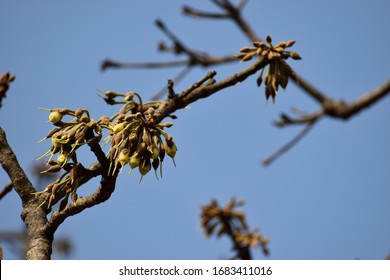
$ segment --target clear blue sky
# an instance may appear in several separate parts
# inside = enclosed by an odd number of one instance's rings
[[[176,168],[168,162],[164,166],[164,177],[157,181],[152,173],[139,184],[138,174],[120,176],[116,190],[109,201],[68,219],[59,229],[57,235],[71,238],[74,244],[73,259],[214,259],[231,257],[230,242],[226,239],[205,239],[199,226],[200,206],[215,198],[223,205],[232,197],[244,199],[247,203],[244,207],[250,226],[260,226],[262,234],[270,238],[270,259],[384,259],[390,252],[390,145],[390,98],[386,98],[347,122],[324,119],[292,150],[266,169],[260,165],[261,161],[297,134],[300,128],[277,129],[270,124],[283,112],[288,112],[292,106],[307,112],[317,111],[317,105],[293,84],[279,94],[275,104],[265,102],[264,88],[256,88],[255,77],[238,86],[191,105],[190,109],[177,111],[178,118],[169,130],[177,144]],[[86,107],[95,119],[103,115],[112,115],[118,108],[107,107],[97,96],[96,88],[121,92],[138,91],[147,101],[181,70],[112,70],[100,73],[99,65],[105,58],[136,62],[172,60],[170,55],[157,53],[157,42],[167,40],[152,23],[160,17],[189,47],[206,51],[213,55],[233,54],[249,43],[231,22],[195,20],[184,17],[180,9],[183,3],[203,9],[216,10],[208,1],[136,1],[2,1],[0,12],[1,39],[0,56],[0,73],[8,71],[17,76],[0,111],[0,123],[22,166],[28,171],[36,159],[49,148],[50,142],[37,143],[51,128],[47,121],[47,113],[38,107]],[[329,96],[351,101],[382,84],[390,77],[389,1],[282,1],[249,1],[244,14],[262,39],[269,34],[276,41],[296,39],[294,50],[300,53],[304,60],[290,62],[294,69]],[[0,230],[17,230],[22,228],[20,200],[14,191],[0,201]],[[238,63],[216,68],[220,80],[248,65]],[[193,71],[184,81],[175,87],[178,92],[200,78],[208,69]],[[80,191],[81,196],[94,190],[99,182],[95,180]],[[0,170],[0,186],[9,182],[6,174]],[[93,160],[85,148],[86,166]],[[5,246],[5,258],[15,258]],[[253,253],[256,258],[264,258],[259,249]]]

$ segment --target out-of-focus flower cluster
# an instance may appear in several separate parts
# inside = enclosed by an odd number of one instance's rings
[[[261,246],[262,250],[265,255],[269,254],[267,246],[269,239],[259,234],[259,228],[255,228],[253,231],[249,231],[244,212],[234,209],[244,204],[244,200],[235,200],[233,197],[224,207],[220,207],[215,199],[209,204],[203,206],[201,214],[201,226],[204,230],[205,235],[208,237],[214,234],[219,237],[225,234],[229,236],[233,241],[234,245],[233,249],[237,249],[239,247],[248,247],[256,248]]]
[[[57,109],[43,109],[50,111],[49,120],[56,127],[50,131],[46,137],[39,142],[51,138],[52,147],[38,159],[49,157],[47,163],[49,167],[41,173],[66,171],[56,181],[48,185],[44,191],[49,193],[45,201],[49,207],[63,197],[60,208],[64,208],[67,204],[68,197],[71,196],[73,201],[77,200],[76,190],[81,184],[78,179],[79,175],[87,170],[78,162],[76,152],[82,146],[86,144],[90,146],[97,145],[101,142],[103,129],[108,131],[108,136],[104,139],[106,143],[110,143],[110,148],[106,156],[109,161],[107,176],[114,176],[128,164],[131,170],[138,168],[142,178],[153,168],[158,179],[157,168],[162,177],[162,163],[166,154],[174,160],[177,149],[172,136],[166,133],[164,128],[172,126],[172,122],[156,123],[155,110],[154,106],[158,106],[158,102],[151,102],[143,104],[140,96],[134,92],[121,94],[106,90],[103,97],[106,102],[112,105],[117,104],[123,105],[119,112],[112,117],[104,116],[96,121],[91,118],[89,112],[84,109],[71,110],[67,108]],[[138,103],[134,98],[138,97]],[[68,121],[63,120],[70,117]]]
[[[246,47],[242,48],[237,56],[242,61],[249,61],[255,56],[260,56],[268,61],[268,70],[264,78],[266,100],[268,100],[271,95],[273,102],[277,94],[279,86],[286,90],[289,77],[296,77],[290,66],[284,61],[290,58],[297,60],[302,59],[298,53],[285,50],[294,45],[295,41],[292,40],[287,42],[283,41],[274,46],[272,44],[272,40],[270,36],[266,36],[266,40],[267,44],[257,41],[253,42],[253,47]],[[264,68],[263,67],[257,80],[258,86],[262,85]]]

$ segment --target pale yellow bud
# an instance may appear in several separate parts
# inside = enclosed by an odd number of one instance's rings
[[[52,111],[49,115],[49,122],[56,123],[60,121],[61,121],[61,120],[63,116],[60,112],[56,110],[57,111]]]

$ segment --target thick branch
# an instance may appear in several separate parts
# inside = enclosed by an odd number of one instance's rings
[[[20,166],[16,157],[11,148],[8,144],[5,133],[0,127],[0,162],[3,168],[6,172],[11,180],[14,187],[17,192],[21,198],[23,203],[27,203],[31,197],[31,193],[37,191],[33,187],[27,176],[23,170]]]
[[[48,233],[43,229],[47,222],[45,209],[38,207],[39,203],[43,200],[42,195],[37,195],[35,196],[32,194],[35,190],[28,178],[19,164],[15,155],[9,145],[8,145],[4,131],[0,127],[0,162],[3,168],[9,176],[16,191],[21,198],[23,207],[22,218],[27,228],[30,240],[29,247],[26,257],[29,259],[50,259],[52,251],[53,233]]]
[[[346,119],[360,112],[361,110],[366,109],[390,93],[390,80],[388,80],[382,85],[376,89],[368,93],[357,100],[355,101],[350,103],[347,107],[342,117]]]

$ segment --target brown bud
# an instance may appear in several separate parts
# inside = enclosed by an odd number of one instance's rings
[[[286,48],[287,44],[286,42],[282,41],[283,42],[280,42],[275,46],[275,50],[277,48],[282,48],[282,49]]]
[[[78,197],[77,193],[74,191],[73,190],[71,197],[72,201],[75,202],[77,201]]]
[[[56,127],[50,131],[46,137],[46,138],[50,138],[51,137],[56,133],[60,131],[62,129],[60,127]]]
[[[271,52],[273,51],[269,52],[268,56],[268,60],[274,60],[279,59],[281,58],[281,54],[276,52]]]
[[[298,53],[294,52],[290,52],[290,57],[294,59],[295,60],[301,60],[302,59],[300,55]]]
[[[251,52],[253,53],[247,53],[243,58],[242,56],[241,61],[248,61],[252,59],[255,54],[256,53]]]
[[[158,158],[154,159],[153,158],[152,165],[153,169],[156,170],[158,170],[156,169],[160,166],[159,165],[160,162]]]
[[[87,123],[91,120],[90,119],[87,115],[83,115],[79,118],[79,122],[83,123]]]
[[[62,108],[64,109],[60,109],[59,111],[62,115],[66,115],[70,113],[70,112],[74,112],[72,111],[68,108]]]
[[[100,122],[107,126],[108,126],[110,122],[110,118],[107,116],[102,116],[99,120]]]
[[[281,53],[285,51],[285,49],[281,47],[275,47],[274,50],[275,51],[279,53]]]
[[[258,41],[254,41],[253,44],[254,47],[259,48],[263,48],[267,46],[262,42]]]
[[[39,173],[43,174],[49,172],[57,172],[61,170],[61,166],[57,164],[58,165],[51,166],[47,169]]]
[[[65,210],[65,208],[68,203],[68,201],[69,195],[66,195],[61,201],[59,208],[59,212],[61,212],[64,208]]]
[[[105,94],[107,98],[114,98],[118,96],[118,94],[112,91],[108,90],[104,92],[104,96]]]
[[[78,118],[80,118],[82,115],[86,110],[81,108],[78,108],[74,113],[74,115]]]
[[[170,128],[173,124],[173,123],[168,121],[165,123],[160,123],[159,126],[164,127]]]
[[[263,57],[267,57],[269,52],[269,50],[263,50],[260,55]]]
[[[294,45],[296,41],[295,40],[291,40],[287,42],[286,45],[287,48],[293,46]]]
[[[246,47],[242,47],[244,48],[241,48],[239,52],[242,53],[247,53],[253,51],[253,48]]]
[[[142,137],[142,141],[147,144],[151,143],[150,142],[150,139],[149,132],[145,129],[144,129]]]

